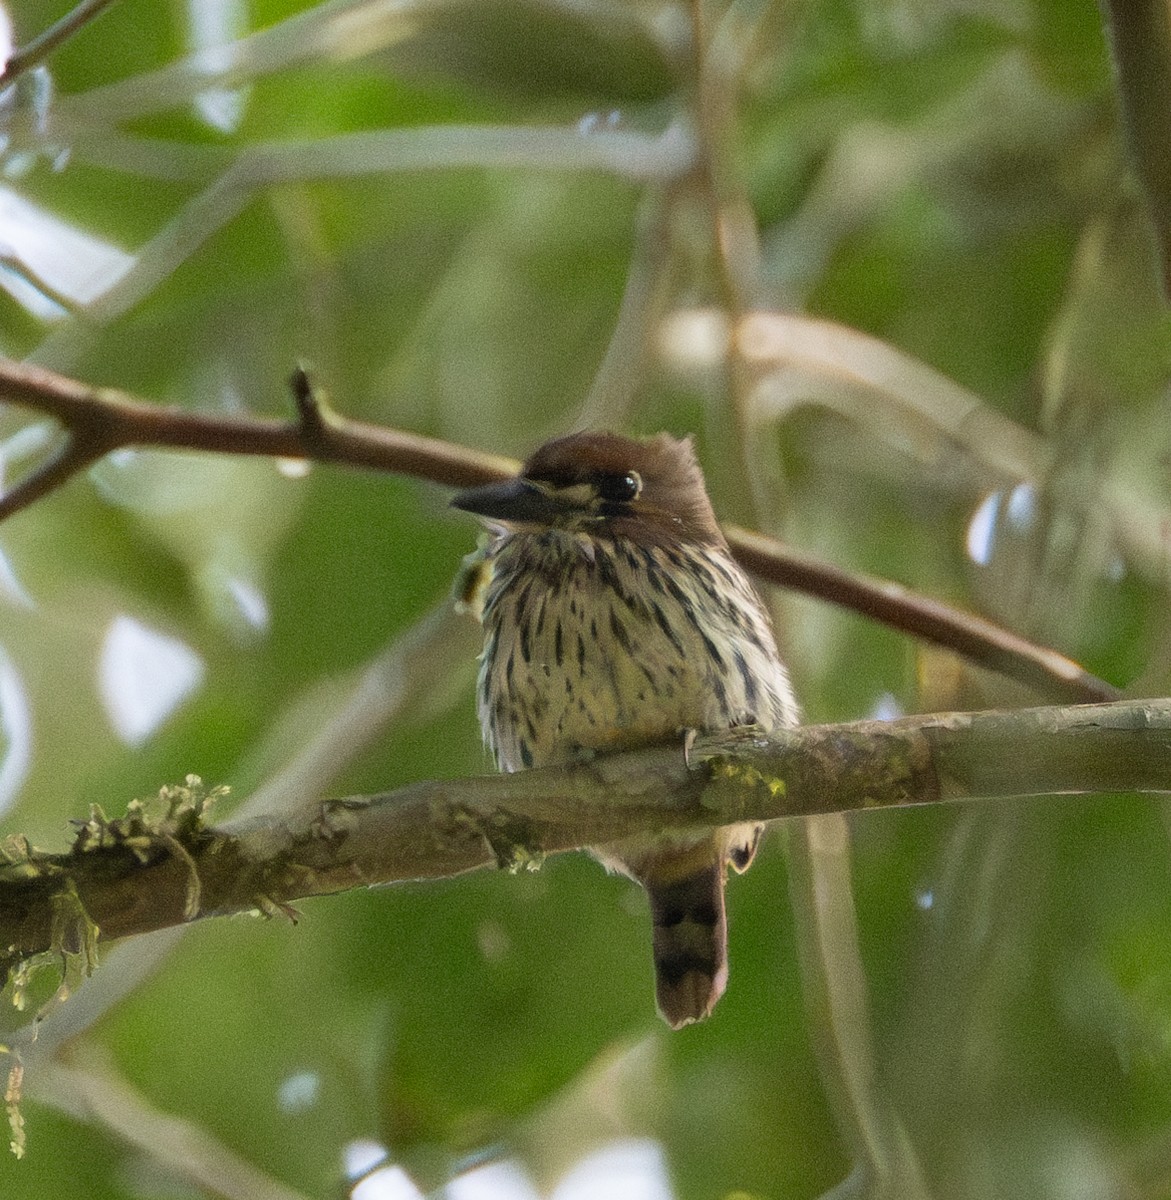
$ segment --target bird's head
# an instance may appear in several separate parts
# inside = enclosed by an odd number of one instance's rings
[[[690,542],[707,545],[724,544],[690,439],[676,439],[663,433],[642,441],[604,432],[586,432],[551,440],[534,452],[515,479],[469,489],[454,496],[452,505],[508,528],[557,529],[603,536],[627,536],[643,542]]]

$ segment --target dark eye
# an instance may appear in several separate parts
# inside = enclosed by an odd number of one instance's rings
[[[634,471],[620,474],[608,474],[600,477],[597,485],[600,498],[610,502],[623,502],[635,499],[641,491],[642,483],[640,476]]]

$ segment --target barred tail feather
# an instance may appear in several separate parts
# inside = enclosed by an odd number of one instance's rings
[[[653,951],[658,1009],[665,1020],[675,1029],[707,1017],[725,989],[727,981],[727,932],[724,896],[725,868],[722,861],[714,860],[682,878],[667,882],[645,879],[653,923]]]

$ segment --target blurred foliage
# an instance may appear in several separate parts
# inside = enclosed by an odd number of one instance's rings
[[[285,380],[296,360],[311,360],[346,414],[518,455],[575,422],[607,352],[633,261],[654,262],[645,315],[598,410],[635,430],[695,431],[724,511],[742,500],[725,449],[730,383],[718,366],[670,353],[656,336],[665,312],[724,304],[700,207],[676,183],[658,225],[632,177],[525,163],[369,173],[355,152],[325,178],[315,149],[351,133],[478,126],[659,133],[694,104],[688,8],[661,0],[508,0],[423,4],[117,0],[0,106],[0,351],[189,408],[286,414]],[[759,221],[763,285],[771,303],[852,325],[934,366],[1043,442],[1045,474],[1012,490],[962,449],[933,455],[902,435],[884,394],[841,409],[816,390],[752,433],[784,478],[773,526],[825,557],[965,604],[1060,648],[1137,693],[1166,693],[1170,326],[1154,268],[1153,241],[1122,143],[1100,10],[1089,0],[742,0],[700,6],[732,63],[737,125],[728,147]],[[620,1139],[654,1139],[675,1196],[817,1197],[851,1172],[815,1053],[828,1032],[805,1017],[780,836],[730,889],[732,984],[712,1021],[673,1036],[653,1016],[645,900],[584,858],[551,862],[538,875],[487,875],[308,902],[300,924],[237,920],[192,928],[130,994],[98,1005],[64,1059],[96,1047],[151,1107],[189,1122],[286,1186],[315,1197],[346,1194],[347,1147],[372,1139],[425,1190],[490,1157],[514,1158],[544,1195],[583,1157]],[[476,534],[431,486],[337,470],[141,452],[118,455],[0,528],[0,796],[6,829],[55,848],[92,801],[114,810],[194,771],[243,800],[342,720],[360,672],[438,602]],[[856,904],[880,1078],[935,1196],[980,1198],[1153,1197],[1171,1195],[1171,889],[1165,808],[1124,796],[873,814],[852,821]],[[781,635],[810,719],[846,719],[881,711],[1037,702],[850,615],[781,596]],[[43,1198],[198,1195],[174,1163],[50,1087],[38,1092],[36,1049],[29,1057],[26,1161],[0,1157],[0,1195]],[[488,769],[473,716],[470,655],[466,679],[408,676],[398,721],[329,762],[330,795]],[[276,30],[218,91],[183,90],[172,64],[261,29]],[[42,455],[25,412],[0,411],[0,467],[11,480]],[[288,177],[255,188],[222,172],[269,143],[295,144]],[[68,9],[64,0],[6,0],[21,43]],[[106,289],[131,256],[140,282]]]

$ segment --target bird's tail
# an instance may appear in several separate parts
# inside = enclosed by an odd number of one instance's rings
[[[663,1017],[675,1029],[708,1016],[727,984],[727,930],[724,894],[725,866],[721,858],[715,858],[682,876],[664,878],[656,871],[642,881],[649,897],[653,926],[653,951],[658,1009]]]

